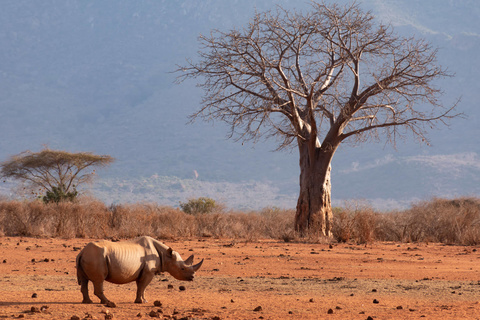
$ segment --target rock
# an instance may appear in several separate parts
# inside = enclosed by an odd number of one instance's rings
[[[40,313],[41,312],[39,308],[37,307],[31,307],[31,312],[36,313]]]
[[[80,317],[79,317],[75,315],[71,317],[70,320],[80,320]]]
[[[155,301],[154,302],[154,306],[161,307],[162,305],[161,301],[157,300]]]
[[[152,310],[148,315],[153,318],[159,318],[160,316],[160,314],[156,311]]]
[[[333,314],[334,313],[333,309],[328,309],[327,314]]]
[[[143,317],[142,316],[142,313],[138,313],[136,316],[139,318]]]
[[[374,304],[378,304],[380,302],[376,299],[374,299],[373,302]]]
[[[168,284],[167,288],[169,289],[173,289],[175,287],[171,284]]]
[[[401,306],[397,306],[396,308],[397,310],[401,310],[404,308]]]
[[[263,310],[261,306],[258,306],[252,311],[257,312],[262,311]]]
[[[111,313],[107,313],[109,314],[105,314],[105,320],[109,320],[113,319],[113,314]]]
[[[183,286],[179,286],[179,290],[181,291],[185,291],[186,290],[185,286],[181,285]]]
[[[374,320],[373,317],[369,316],[368,315],[367,320]]]
[[[310,298],[309,301],[311,303],[315,302],[314,301],[314,298]]]
[[[37,293],[33,293],[32,296],[32,298],[37,298],[38,297]]]

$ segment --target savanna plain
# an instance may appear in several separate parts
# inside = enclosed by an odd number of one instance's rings
[[[186,214],[176,209],[143,204],[108,207],[96,201],[53,204],[8,201],[0,202],[0,318],[55,319],[320,319],[480,319],[480,208],[478,199],[433,199],[400,212],[379,213],[366,206],[352,206],[335,210],[334,239],[298,238],[293,231],[293,212],[272,208],[257,212],[215,212],[199,215]],[[150,235],[170,246],[185,258],[194,253],[196,261],[205,259],[193,282],[177,281],[167,273],[156,276],[146,291],[147,304],[135,304],[135,283],[124,285],[105,284],[105,295],[117,304],[115,308],[101,305],[90,289],[94,304],[81,304],[82,297],[76,278],[75,257],[88,242],[103,239],[126,240],[140,235]]]

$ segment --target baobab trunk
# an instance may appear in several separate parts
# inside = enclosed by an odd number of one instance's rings
[[[325,151],[317,146],[313,152],[309,152],[308,147],[304,146],[299,146],[300,150],[300,192],[297,204],[295,219],[295,229],[302,236],[322,236],[331,237],[332,221],[333,220],[331,202],[331,162],[334,151]]]

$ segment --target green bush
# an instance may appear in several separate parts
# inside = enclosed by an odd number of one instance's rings
[[[52,187],[52,191],[48,190],[45,196],[42,197],[43,202],[46,203],[58,203],[64,201],[69,201],[71,202],[75,200],[78,194],[77,190],[75,189],[71,192],[64,193],[63,188],[57,187]]]
[[[195,215],[200,214],[210,213],[213,212],[216,208],[216,204],[214,199],[203,197],[202,197],[195,199],[191,199],[187,202],[186,203],[180,202],[180,207],[184,213]]]

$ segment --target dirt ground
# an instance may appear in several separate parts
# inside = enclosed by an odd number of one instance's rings
[[[112,309],[98,303],[89,305],[81,304],[81,294],[76,279],[75,258],[81,248],[92,240],[82,239],[71,240],[0,237],[0,318],[53,319],[147,319],[151,318],[170,319],[424,319],[480,319],[480,248],[426,244],[373,243],[368,245],[287,243],[275,241],[239,242],[223,239],[184,239],[163,241],[186,258],[191,254],[205,261],[193,282],[178,282],[168,274],[157,276],[147,288],[146,295],[149,302],[141,305],[133,303],[135,296],[135,284],[117,285],[106,283],[104,294],[118,306]],[[154,301],[160,301],[162,306],[155,306]],[[100,301],[90,293],[95,302]]]

